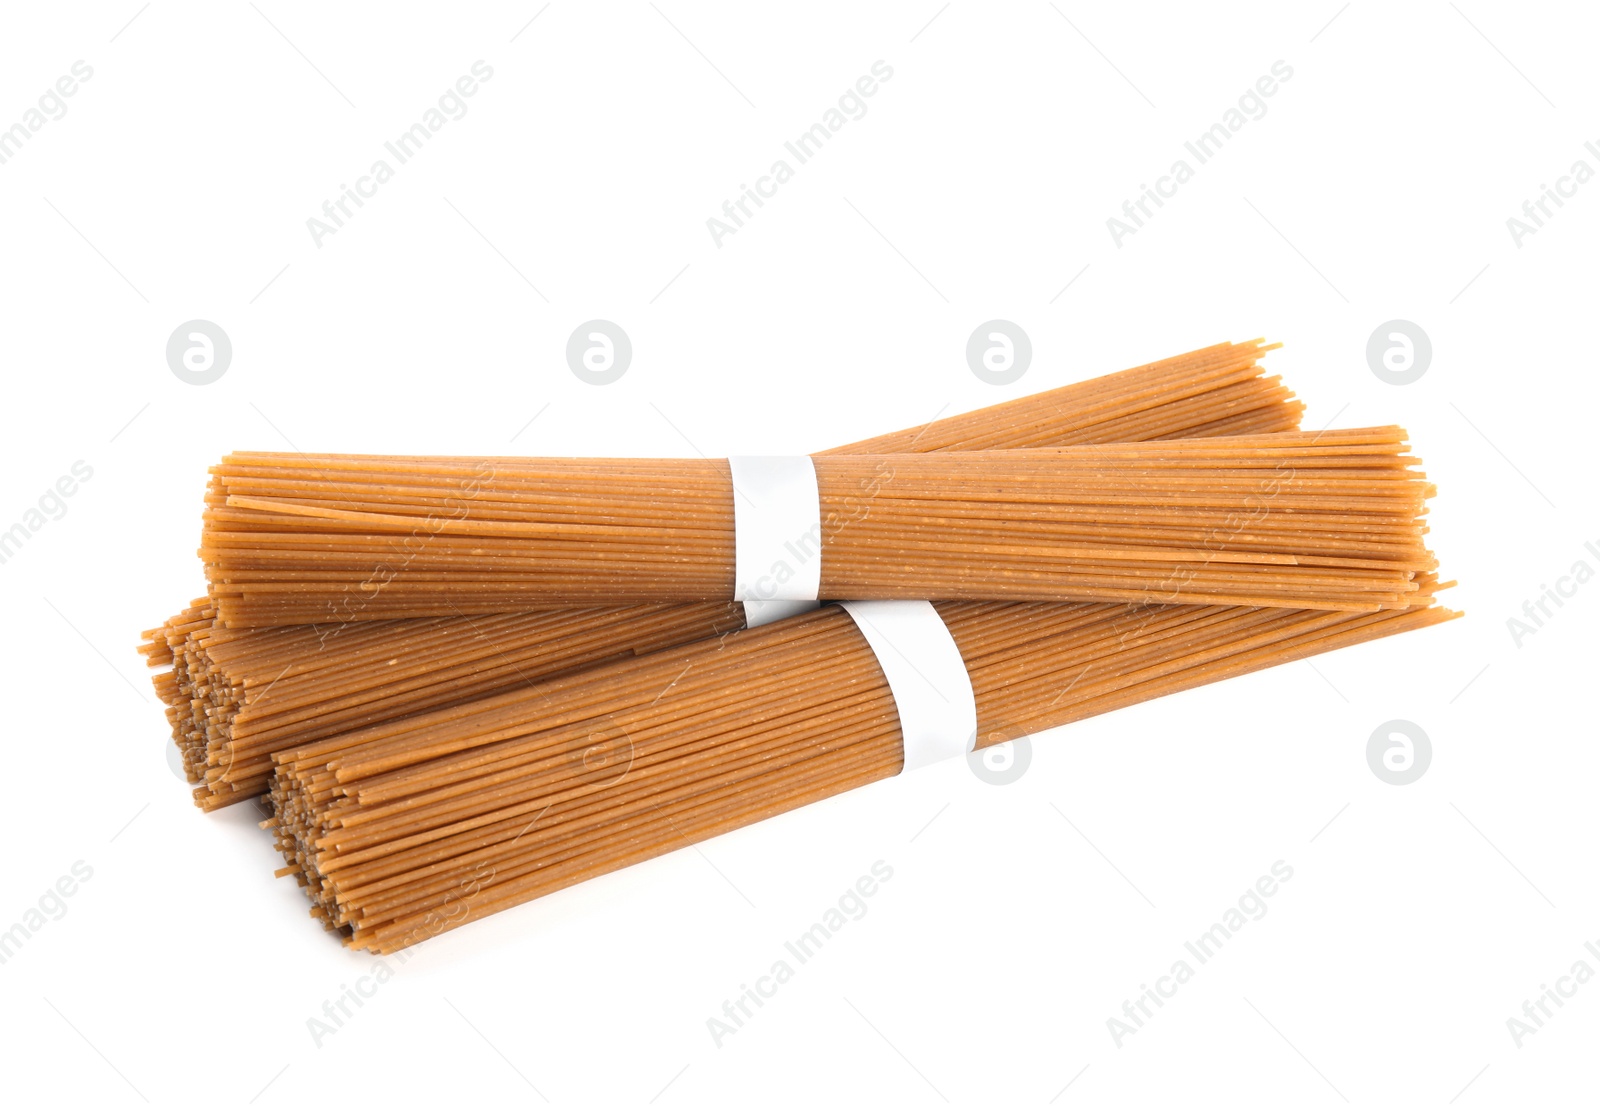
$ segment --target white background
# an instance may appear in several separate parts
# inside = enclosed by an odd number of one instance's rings
[[[1590,582],[1518,647],[1505,623],[1599,543],[1593,454],[1595,254],[1600,182],[1590,182],[1519,248],[1505,222],[1600,140],[1593,12],[1547,4],[1088,5],[1083,3],[802,5],[774,14],[747,5],[507,3],[404,16],[384,7],[127,1],[97,6],[8,5],[0,31],[0,126],[12,125],[80,58],[94,75],[0,170],[0,314],[6,375],[0,529],[17,521],[79,459],[94,475],[0,572],[8,708],[2,929],[81,860],[94,874],[0,971],[0,1082],[8,1099],[235,1103],[474,1096],[539,1102],[996,1101],[1523,1102],[1593,1097],[1600,980],[1589,982],[1518,1048],[1506,1024],[1600,940],[1593,673],[1600,583]],[[1308,403],[1307,427],[1403,422],[1439,486],[1431,537],[1466,620],[1157,701],[1035,738],[1024,778],[992,787],[958,761],[872,787],[488,919],[426,945],[319,1048],[306,1024],[379,962],[342,949],[313,922],[248,806],[202,817],[167,767],[165,723],[134,645],[203,587],[195,551],[205,468],[228,449],[671,455],[812,451],[1231,338],[1286,342],[1268,361]],[[821,954],[719,1049],[706,1024],[879,859],[895,875]],[[1115,246],[1105,223],[1280,59],[1294,70],[1267,106],[1138,233]],[[494,75],[418,156],[319,248],[305,225],[480,58]],[[894,75],[832,141],[719,249],[705,224],[881,58]],[[1143,1029],[1115,1044],[1106,1024],[1279,859],[1294,877]],[[590,318],[614,319],[632,336],[634,364],[606,388],[576,380],[562,355],[569,333]],[[974,327],[998,316],[1027,329],[1036,359],[1018,384],[977,381],[962,353]],[[177,380],[163,357],[169,333],[197,317],[225,328],[235,353],[224,378],[203,388]],[[1368,370],[1367,337],[1395,317],[1426,328],[1435,354],[1423,379],[1397,388]],[[1401,717],[1431,736],[1432,767],[1408,787],[1376,779],[1364,752],[1374,727]]]

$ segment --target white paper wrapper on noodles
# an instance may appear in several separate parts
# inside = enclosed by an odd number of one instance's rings
[[[918,600],[885,600],[881,601],[845,601],[839,604],[848,612],[868,642],[889,684],[899,717],[904,753],[902,772],[974,751],[977,734],[977,716],[974,692],[964,659],[951,633],[931,603]]]
[[[734,599],[744,604],[747,626],[753,628],[818,607],[821,582],[822,533],[820,500],[815,470],[810,456],[745,456],[729,458],[734,497],[736,574]]]

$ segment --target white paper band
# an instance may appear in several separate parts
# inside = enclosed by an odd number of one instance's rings
[[[821,513],[815,468],[809,456],[758,457],[729,457],[733,488],[736,546],[734,599],[746,603],[748,625],[757,625],[798,612],[789,608],[752,622],[757,606],[768,601],[816,601],[820,593],[822,542]]]
[[[755,628],[799,614],[818,609],[822,604],[817,600],[748,600],[743,603],[747,628]]]
[[[962,756],[976,748],[977,718],[973,687],[961,653],[944,621],[928,601],[882,600],[841,602],[872,648],[893,694],[901,726],[904,749],[903,772],[945,759]]]

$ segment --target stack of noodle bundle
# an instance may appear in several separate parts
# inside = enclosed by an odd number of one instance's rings
[[[202,544],[209,594],[145,637],[148,662],[173,666],[155,677],[202,808],[213,809],[270,789],[275,839],[323,923],[356,948],[385,953],[555,890],[896,773],[903,763],[898,716],[886,678],[855,622],[835,606],[749,630],[732,595],[732,494],[725,463],[235,454],[214,470]],[[1223,345],[815,456],[823,498],[846,523],[823,529],[824,596],[934,598],[968,671],[977,700],[979,748],[1162,695],[1457,617],[1434,604],[1436,562],[1422,545],[1425,483],[1397,427],[1295,435],[1301,406],[1256,364],[1264,345]]]
[[[213,599],[206,596],[144,637],[149,664],[173,666],[154,678],[200,807],[210,811],[266,792],[272,753],[450,703],[469,701],[541,678],[743,627],[743,609],[739,604],[711,603],[478,615],[367,621],[388,602],[342,605],[319,620],[308,606],[251,619],[222,620]],[[1297,429],[1302,407],[1276,377],[1265,377],[1257,359],[1270,347],[1258,342],[1215,346],[829,451],[821,457],[880,451],[962,451],[1283,432]]]

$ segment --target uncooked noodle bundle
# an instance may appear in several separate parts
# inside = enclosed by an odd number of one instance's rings
[[[827,451],[817,456],[992,450],[1191,437],[1272,433],[1296,429],[1302,406],[1275,377],[1264,377],[1257,358],[1274,347],[1257,340],[1240,344],[1226,343]],[[336,623],[403,617],[448,616],[499,609],[494,605],[458,607],[450,597],[425,603],[391,588],[328,589],[248,586],[214,566],[208,569],[210,592],[223,624],[229,628]],[[384,538],[399,547],[398,556],[385,558],[378,580],[387,573],[417,569],[408,534]],[[435,458],[468,466],[522,464],[526,458]],[[247,528],[262,521],[253,511],[241,524]]]
[[[1043,449],[814,458],[821,534],[797,530],[770,571],[775,581],[820,558],[821,598],[1108,600],[1249,604],[1336,610],[1373,610],[1410,605],[1417,575],[1437,565],[1422,543],[1421,513],[1433,489],[1415,470],[1399,427]],[[334,603],[381,594],[417,615],[446,606],[459,613],[494,613],[542,606],[734,599],[735,496],[726,461],[555,459],[493,462],[236,453],[214,468],[202,550],[223,614],[259,595],[313,596]]]
[[[314,901],[313,913],[354,947],[388,953],[526,900],[899,772],[903,752],[896,703],[878,660],[852,619],[833,605],[777,623],[628,660],[452,708],[348,734],[282,754],[272,786],[277,844]],[[1267,608],[955,602],[934,604],[960,650],[977,699],[978,748],[1186,688],[1446,620],[1454,613],[1433,606],[1358,614]]]
[[[745,614],[738,604],[706,603],[371,621],[381,599],[317,618],[317,607],[300,607],[303,625],[255,626],[254,618],[223,625],[210,598],[203,598],[146,636],[149,663],[173,666],[155,677],[191,782],[198,805],[210,810],[263,793],[272,768],[271,754],[313,740],[455,702],[461,702],[615,658],[642,653],[745,626]],[[901,452],[1008,448],[1287,431],[1297,427],[1302,406],[1276,377],[1265,377],[1256,359],[1267,348],[1256,342],[1213,347],[828,451],[832,455],[889,450]],[[266,624],[297,617],[280,605],[263,614],[253,608]]]

